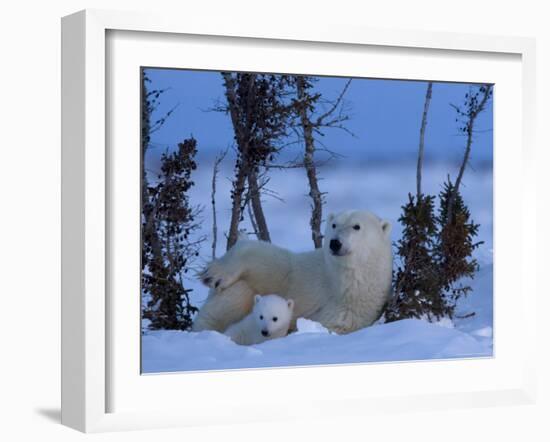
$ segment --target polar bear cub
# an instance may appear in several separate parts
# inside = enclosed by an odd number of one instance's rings
[[[240,321],[228,327],[225,333],[236,343],[242,345],[248,345],[257,344],[272,339],[286,336],[288,332],[291,320],[293,316],[294,301],[285,299],[277,295],[256,295],[254,298],[254,303],[252,311]]]

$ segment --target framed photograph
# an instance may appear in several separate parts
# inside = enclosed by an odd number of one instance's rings
[[[527,251],[535,246],[534,231],[528,227],[534,216],[534,181],[528,172],[533,150],[534,42],[530,39],[330,27],[256,26],[250,23],[219,23],[200,19],[184,26],[168,17],[103,11],[85,11],[63,18],[62,305],[62,423],[85,432],[336,415],[361,415],[374,410],[481,406],[532,402],[534,395],[533,323],[534,281]],[[523,210],[510,211],[512,200]]]

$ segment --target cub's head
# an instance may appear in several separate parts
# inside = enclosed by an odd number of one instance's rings
[[[364,257],[368,257],[369,251],[379,247],[387,247],[390,241],[391,225],[388,221],[382,220],[375,215],[367,211],[346,211],[336,214],[330,214],[327,219],[323,246],[325,250],[325,254],[333,259],[340,260],[348,258],[352,259]]]
[[[294,301],[285,299],[277,295],[256,295],[254,299],[253,316],[256,322],[258,332],[266,339],[285,336],[288,332],[289,325],[293,315]]]

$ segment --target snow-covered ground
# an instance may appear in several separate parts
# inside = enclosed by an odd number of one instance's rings
[[[372,326],[347,335],[338,335],[330,333],[317,324],[301,323],[297,332],[291,334],[284,338],[276,339],[252,346],[239,346],[224,335],[213,331],[196,333],[190,332],[167,331],[151,332],[143,337],[143,352],[148,356],[143,359],[142,371],[146,373],[197,370],[212,370],[246,368],[294,366],[436,359],[489,356],[491,352],[490,347],[469,334],[441,325],[433,324],[420,320],[409,319],[386,324]]]
[[[142,339],[142,368],[145,373],[171,371],[198,370],[391,361],[491,356],[493,345],[493,267],[492,169],[478,165],[475,170],[469,169],[464,177],[463,196],[471,211],[473,219],[481,225],[479,239],[485,242],[475,253],[481,268],[471,284],[474,291],[459,304],[458,315],[475,312],[475,316],[462,319],[455,319],[454,323],[431,324],[420,320],[409,320],[377,325],[343,336],[330,334],[307,322],[301,322],[300,331],[283,338],[248,347],[238,346],[223,335],[215,332],[146,331]],[[342,167],[333,162],[321,169],[321,190],[328,192],[326,196],[325,214],[353,208],[370,210],[393,223],[392,237],[394,241],[400,237],[401,230],[397,220],[408,193],[415,190],[415,167],[412,161],[376,163],[343,161]],[[309,227],[310,205],[307,193],[307,183],[304,171],[299,169],[273,171],[268,187],[277,191],[282,200],[266,197],[264,206],[273,242],[294,251],[310,250],[312,246]],[[211,236],[212,220],[210,204],[211,157],[199,158],[199,166],[194,177],[196,185],[191,192],[191,202],[204,205],[201,235],[208,237],[195,266],[199,267],[211,258]],[[219,230],[217,256],[223,254],[225,243],[223,234],[229,223],[229,198],[232,157],[227,157],[218,179],[217,206]],[[454,176],[457,164],[427,163],[424,167],[423,189],[426,193],[437,194],[448,173]],[[186,288],[192,288],[192,302],[200,308],[207,294],[206,288],[190,276],[186,283]]]

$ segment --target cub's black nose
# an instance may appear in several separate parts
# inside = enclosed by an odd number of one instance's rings
[[[267,337],[268,335],[268,331],[264,330],[262,330],[261,333],[264,337]]]
[[[329,245],[332,252],[336,253],[340,250],[342,246],[341,242],[337,239],[332,239]]]

